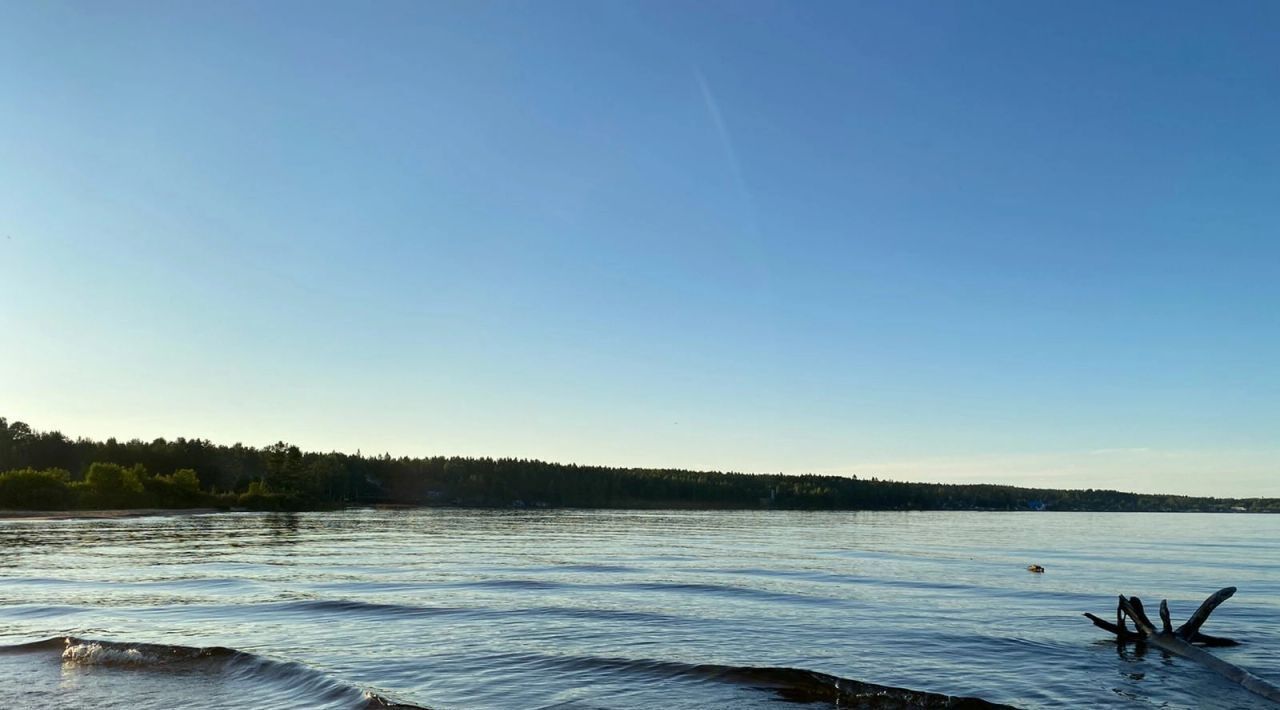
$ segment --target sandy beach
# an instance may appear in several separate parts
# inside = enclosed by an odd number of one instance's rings
[[[162,509],[158,508],[138,509],[88,510],[51,511],[0,510],[0,520],[9,519],[59,520],[68,519],[112,519],[138,517],[206,514],[226,512],[215,508]]]

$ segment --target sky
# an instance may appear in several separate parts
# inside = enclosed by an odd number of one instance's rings
[[[1272,2],[620,2],[280,2],[0,2],[0,415],[77,437],[188,437],[391,455],[489,455],[613,465],[798,473],[1200,494],[1280,496],[1280,48],[1280,5]]]

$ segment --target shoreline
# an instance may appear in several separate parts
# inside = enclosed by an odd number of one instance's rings
[[[43,511],[9,510],[0,509],[0,520],[59,520],[82,519],[117,519],[143,517],[214,514],[212,513],[233,512],[220,508],[151,508],[131,509]]]
[[[835,509],[688,507],[566,507],[526,509],[488,506],[432,505],[394,503],[375,503],[341,507],[275,511],[255,510],[241,507],[227,508],[200,507],[196,508],[159,508],[80,510],[34,510],[0,509],[0,520],[111,520],[144,517],[162,517],[247,512],[302,513],[331,512],[340,510],[365,509],[394,511],[399,510],[432,509],[515,511],[529,510],[656,511],[759,512],[787,511],[806,512],[886,512],[909,513],[931,512],[1019,514],[1038,513],[1102,513],[1149,514],[1272,515],[1269,511],[1200,511],[1196,510],[1174,511],[1145,510],[1126,511],[1086,510],[1055,510],[1039,511],[984,509],[893,509],[889,508]]]

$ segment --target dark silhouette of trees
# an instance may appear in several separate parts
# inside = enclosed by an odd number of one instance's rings
[[[59,469],[38,470],[27,468],[0,473],[0,507],[34,510],[58,510],[68,508],[72,501],[72,493],[68,486],[69,476],[67,471]]]
[[[416,458],[307,452],[281,441],[266,447],[216,445],[204,439],[104,440],[70,439],[56,431],[37,432],[23,422],[0,421],[0,508],[28,509],[234,506],[272,510],[334,507],[351,504],[393,503],[419,505],[651,508],[957,510],[1057,510],[1136,511],[1280,512],[1280,499],[1230,499],[1126,493],[1108,490],[1029,489],[1009,486],[912,483],[838,476],[751,474],[585,466],[520,459],[441,457]]]

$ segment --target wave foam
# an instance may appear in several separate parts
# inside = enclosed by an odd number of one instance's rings
[[[70,638],[62,655],[63,662],[86,665],[109,665],[113,664],[128,665],[143,665],[155,661],[135,648],[113,648],[104,646],[100,643],[94,642],[72,644]]]

